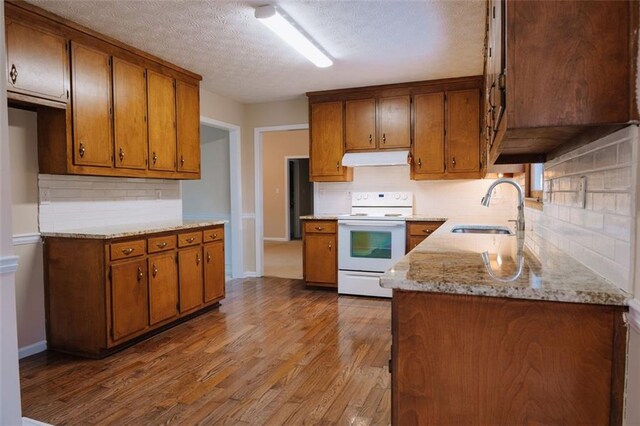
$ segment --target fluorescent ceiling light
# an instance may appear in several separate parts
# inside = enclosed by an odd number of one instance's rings
[[[322,68],[331,66],[334,63],[304,35],[299,31],[289,22],[271,5],[267,5],[256,8],[255,13],[255,17],[262,23],[279,36],[283,40],[317,66]]]

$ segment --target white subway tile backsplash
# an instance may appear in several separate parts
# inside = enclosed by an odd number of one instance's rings
[[[40,231],[61,231],[78,228],[169,220],[178,220],[182,218],[182,206],[179,181],[159,180],[151,180],[135,178],[122,179],[121,178],[50,175],[39,175],[39,188],[47,188],[50,192],[50,203],[39,205],[39,215]],[[156,189],[161,190],[161,199],[156,199]]]
[[[551,243],[627,291],[631,291],[632,284],[631,269],[633,252],[630,241],[635,228],[636,178],[638,159],[638,130],[634,125],[557,158],[545,164],[544,212],[532,214],[532,209],[526,209],[526,218],[536,237]],[[581,208],[578,202],[578,183],[581,176],[587,176],[585,208]],[[534,246],[542,243],[534,240]]]

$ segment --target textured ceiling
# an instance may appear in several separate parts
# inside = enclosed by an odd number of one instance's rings
[[[255,7],[270,2],[251,0],[247,1],[143,0],[29,0],[29,2],[202,75],[204,88],[245,103],[272,101],[297,97],[309,91],[482,74],[485,0],[456,1],[452,0],[428,1],[272,1],[311,36],[334,60],[334,66],[322,69],[317,68],[283,42],[253,17]]]

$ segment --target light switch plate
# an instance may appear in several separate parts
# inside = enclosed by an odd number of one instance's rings
[[[50,189],[46,188],[41,188],[39,192],[40,204],[43,205],[49,205],[50,203]]]
[[[580,179],[578,186],[578,207],[584,209],[586,205],[586,195],[587,177],[583,175]]]

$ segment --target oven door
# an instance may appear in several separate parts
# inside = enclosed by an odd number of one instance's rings
[[[405,221],[346,220],[339,220],[338,247],[339,251],[338,266],[339,270],[378,272],[384,272],[391,267],[404,255],[405,245]]]

